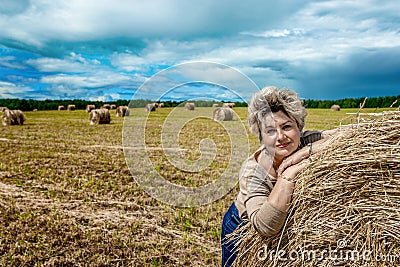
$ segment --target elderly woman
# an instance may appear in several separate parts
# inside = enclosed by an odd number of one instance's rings
[[[226,213],[223,220],[221,237],[222,247],[222,266],[230,266],[236,257],[235,248],[236,240],[230,240],[225,237],[242,224],[245,219],[250,221],[254,229],[260,234],[264,236],[276,235],[281,229],[285,222],[294,187],[295,176],[309,163],[306,159],[311,154],[321,149],[324,145],[322,139],[330,135],[333,131],[303,131],[307,113],[296,93],[290,90],[280,90],[275,87],[267,87],[254,94],[248,108],[248,124],[251,131],[259,137],[262,146],[244,162],[239,175],[239,183],[240,191],[234,202]]]

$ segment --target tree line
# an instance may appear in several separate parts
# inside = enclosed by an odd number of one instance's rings
[[[144,108],[146,104],[154,102],[150,100],[144,100],[140,99],[131,101],[127,100],[107,101],[108,102],[100,101],[91,101],[79,99],[49,100],[15,99],[8,98],[4,99],[0,99],[0,107],[6,107],[10,109],[19,109],[23,111],[31,111],[35,109],[40,110],[57,110],[58,106],[62,105],[66,107],[70,104],[74,104],[77,109],[85,109],[88,104],[94,104],[98,109],[105,104],[114,104],[117,106],[128,106],[132,108]],[[313,99],[304,100],[304,106],[307,108],[329,108],[334,104],[338,105],[342,108],[359,108],[361,103],[364,101],[364,98],[344,98],[346,99],[334,100],[311,100]],[[389,96],[368,98],[364,107],[367,108],[384,108],[389,107],[397,100],[396,108],[400,105],[400,95],[396,96]],[[193,101],[197,107],[210,107],[216,103],[221,106],[223,102],[208,101],[201,100],[197,101]],[[184,103],[186,101],[164,101],[164,107],[175,107]],[[236,107],[247,107],[247,102],[234,102]]]
[[[363,102],[365,98],[344,98],[346,99],[334,100],[304,100],[304,106],[307,108],[329,108],[334,104],[338,105],[342,108],[359,108]],[[400,104],[400,95],[396,96],[392,96],[378,97],[367,98],[364,108],[389,108],[397,99],[397,101],[394,107],[398,107]]]

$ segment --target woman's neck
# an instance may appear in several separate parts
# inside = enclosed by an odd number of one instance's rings
[[[274,171],[278,170],[279,167],[283,161],[283,158],[276,158],[275,156],[273,163],[273,168],[276,170]]]
[[[277,178],[278,174],[277,176],[277,171],[279,167],[283,160],[282,158],[282,160],[274,159],[273,163],[269,171],[269,174],[276,178]]]

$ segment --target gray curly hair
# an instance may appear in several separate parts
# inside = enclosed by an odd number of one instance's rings
[[[265,116],[273,112],[283,111],[286,115],[295,121],[300,131],[303,130],[305,123],[305,117],[308,115],[302,101],[294,91],[286,89],[279,89],[273,86],[269,86],[254,94],[248,107],[248,115],[247,122],[250,130],[253,134],[258,135],[261,142],[261,124]]]

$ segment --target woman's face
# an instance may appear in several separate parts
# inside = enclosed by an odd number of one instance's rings
[[[300,143],[300,136],[301,134],[296,122],[296,121],[287,116],[283,111],[277,111],[279,112],[274,112],[272,118],[266,118],[262,123],[262,140],[266,147],[269,152],[274,151],[274,159],[280,161],[284,158],[290,155],[297,150]]]

